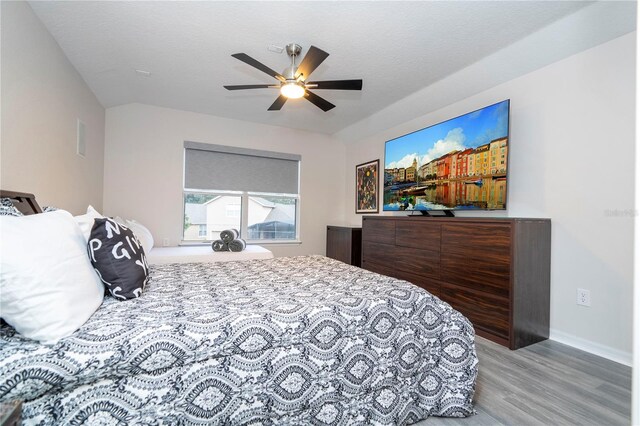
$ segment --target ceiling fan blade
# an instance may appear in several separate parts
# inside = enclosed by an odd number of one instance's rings
[[[258,61],[243,53],[238,53],[230,55],[233,57],[261,71],[281,81],[285,81],[285,78],[279,73],[270,68]]]
[[[347,90],[362,90],[362,79],[353,80],[341,80],[325,81],[321,81],[307,82],[306,85],[316,85],[310,88],[319,89]]]
[[[268,111],[275,111],[280,110],[287,100],[288,99],[286,96],[280,95],[276,100],[268,109]]]
[[[272,88],[277,88],[280,86],[272,85],[262,84],[260,85],[227,85],[223,86],[225,89],[230,90],[240,90],[251,89]]]
[[[335,106],[321,97],[306,89],[304,97],[325,112],[326,112],[334,108]]]
[[[298,67],[295,76],[297,80],[302,74],[302,79],[304,80],[308,79],[309,75],[330,55],[328,53],[312,45]]]

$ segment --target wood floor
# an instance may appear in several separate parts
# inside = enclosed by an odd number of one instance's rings
[[[629,425],[631,407],[631,368],[565,345],[548,340],[516,351],[512,351],[477,336],[476,345],[479,361],[479,373],[474,401],[478,415],[463,419],[430,418],[417,424],[421,426],[446,425],[465,426],[494,425]]]

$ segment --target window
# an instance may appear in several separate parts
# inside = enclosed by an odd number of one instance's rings
[[[230,203],[225,205],[225,213],[226,217],[241,217],[241,204],[232,204]]]
[[[221,231],[226,229],[233,228],[240,229],[241,225],[240,216],[234,218],[230,218],[225,215],[227,205],[235,205],[239,206],[241,202],[241,196],[232,194],[223,193],[217,194],[197,192],[185,192],[184,197],[184,217],[183,240],[188,241],[207,241],[216,239]]]
[[[297,214],[297,198],[285,196],[274,196],[255,194],[249,196],[248,211],[248,231],[247,238],[251,240],[296,240],[296,233],[295,218]]]
[[[232,228],[237,228],[244,239],[261,243],[299,240],[299,199],[298,188],[300,156],[296,155],[254,150],[192,142],[185,142],[184,209],[184,229],[183,240],[188,241],[200,240],[205,241],[216,240],[221,230]],[[206,231],[201,231],[203,225]]]

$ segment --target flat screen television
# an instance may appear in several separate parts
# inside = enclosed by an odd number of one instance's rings
[[[385,142],[384,179],[384,194],[383,211],[398,211],[505,210],[507,201],[507,172],[509,144],[509,99]]]

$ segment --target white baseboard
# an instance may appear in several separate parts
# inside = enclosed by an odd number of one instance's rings
[[[632,353],[623,351],[616,349],[578,337],[569,334],[555,329],[550,329],[550,339],[576,348],[590,353],[613,361],[628,366],[632,366]]]

